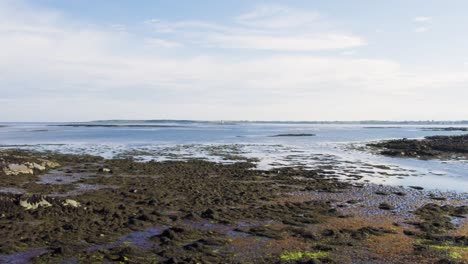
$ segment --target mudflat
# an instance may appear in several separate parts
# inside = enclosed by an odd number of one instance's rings
[[[468,258],[468,194],[432,192],[414,188],[395,187],[340,181],[321,169],[305,169],[294,167],[259,171],[250,161],[224,164],[198,160],[154,162],[137,162],[131,159],[104,159],[100,157],[14,150],[1,150],[0,155],[0,228],[3,237],[0,241],[0,263],[273,263],[465,263]]]

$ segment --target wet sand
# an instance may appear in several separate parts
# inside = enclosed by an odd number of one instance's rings
[[[242,161],[230,165],[198,160],[154,162],[137,162],[130,159],[104,159],[92,156],[6,150],[0,152],[0,228],[3,238],[0,242],[0,263],[277,263],[466,263],[468,255],[468,193],[434,192],[412,188],[394,187],[362,183],[359,178],[343,181],[323,168],[307,169],[287,167],[268,170],[256,170],[254,163]],[[4,168],[10,164],[36,163],[45,161],[60,165],[33,169],[32,173],[6,174]]]

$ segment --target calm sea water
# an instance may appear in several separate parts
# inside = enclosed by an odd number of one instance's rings
[[[362,181],[384,184],[410,186],[421,186],[428,189],[448,191],[468,192],[468,161],[427,161],[386,157],[355,149],[370,141],[399,138],[420,138],[433,135],[456,135],[464,132],[429,131],[422,129],[429,126],[320,125],[311,124],[241,123],[165,122],[163,123],[130,123],[138,126],[128,127],[129,123],[112,123],[123,126],[115,127],[70,127],[55,123],[0,123],[0,142],[1,148],[20,148],[57,151],[67,153],[84,153],[100,155],[107,158],[131,156],[141,160],[159,160],[197,158],[226,162],[234,162],[234,156],[254,157],[260,159],[257,163],[259,168],[268,168],[295,165],[307,168],[321,168],[329,170],[330,176],[346,180],[362,175]],[[317,135],[312,137],[271,137],[275,134],[310,133]],[[152,125],[147,127],[140,127],[140,125]],[[161,124],[165,127],[155,127]]]

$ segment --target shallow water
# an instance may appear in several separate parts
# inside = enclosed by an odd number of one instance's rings
[[[99,250],[110,249],[116,247],[120,245],[132,245],[137,247],[143,250],[149,250],[154,244],[148,240],[153,236],[160,235],[168,227],[162,227],[152,227],[147,229],[143,231],[139,231],[133,232],[127,235],[120,237],[118,241],[114,243],[106,245],[95,245],[87,248],[86,251],[90,252]]]
[[[48,250],[44,248],[36,248],[38,249],[34,249],[27,251],[9,255],[0,255],[0,263],[9,264],[20,264],[29,263],[29,260],[33,258],[41,255],[47,252],[48,252]]]
[[[341,178],[381,184],[409,186],[421,186],[427,189],[436,189],[446,191],[468,192],[468,161],[428,161],[385,157],[359,150],[351,146],[361,146],[366,142],[386,139],[403,138],[420,138],[433,135],[454,135],[468,133],[456,131],[428,131],[424,129],[431,126],[400,125],[396,126],[340,125],[253,123],[217,123],[195,122],[149,123],[145,122],[135,123],[130,127],[125,123],[115,122],[119,127],[70,127],[55,123],[0,123],[7,127],[0,127],[0,144],[4,148],[21,148],[58,151],[66,153],[83,153],[100,155],[107,158],[116,157],[134,157],[141,160],[166,160],[196,158],[202,158],[215,161],[234,162],[241,156],[259,159],[257,166],[261,169],[293,165],[307,167],[319,167],[329,170],[330,176]],[[317,134],[311,137],[271,137],[278,134],[293,134]],[[146,128],[140,125],[153,125]]]

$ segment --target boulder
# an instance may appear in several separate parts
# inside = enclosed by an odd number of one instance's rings
[[[65,206],[75,207],[76,208],[81,206],[81,204],[77,201],[70,199],[66,199],[64,203],[62,204]]]
[[[49,207],[53,205],[47,201],[43,198],[41,200],[37,202],[31,203],[27,200],[20,200],[20,206],[26,209],[27,210],[34,210],[39,208],[40,207]]]

